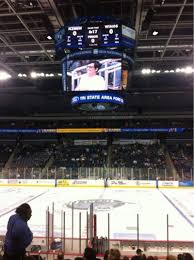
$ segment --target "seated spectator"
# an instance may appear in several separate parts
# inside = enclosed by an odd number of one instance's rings
[[[57,260],[64,260],[64,254],[61,250],[61,252],[59,252],[57,256]]]
[[[103,260],[104,258],[104,260],[108,260],[109,250],[106,250],[104,254]]]
[[[83,145],[76,145],[68,144],[70,145],[65,144],[59,147],[55,150],[54,157],[53,167],[65,167],[69,168],[90,167],[102,167],[106,164],[107,154],[107,146],[105,145],[85,145],[83,142]]]
[[[84,251],[84,257],[83,255],[84,260],[95,260],[96,258],[96,252],[93,248],[87,247],[86,247]]]
[[[136,252],[137,256],[140,256],[141,258],[143,251],[141,249],[137,249]]]
[[[177,260],[183,260],[183,254],[178,254],[177,256]]]
[[[189,253],[183,253],[183,260],[193,260],[193,256]]]
[[[127,256],[123,256],[123,260],[129,260],[129,257]]]
[[[168,150],[172,160],[175,168],[181,180],[190,180],[191,178],[191,170],[193,167],[193,146],[190,144],[182,145],[176,144],[178,145],[168,145]]]
[[[108,257],[108,260],[120,260],[121,259],[121,255],[119,250],[117,249],[110,249]]]
[[[168,255],[166,258],[166,260],[176,260],[176,257],[173,255]]]
[[[38,255],[33,255],[29,256],[26,256],[24,260],[43,260],[42,256]]]
[[[133,143],[129,144],[121,145],[116,144],[118,145],[113,144],[112,147],[112,167],[121,167],[142,168],[153,168],[164,169],[166,165],[165,164],[165,159],[164,152],[162,148],[162,146],[157,143],[150,144],[138,143]]]
[[[153,256],[149,256],[148,255],[147,260],[154,260],[154,257]]]
[[[135,255],[130,259],[133,260],[141,260],[142,258],[142,253],[143,251],[142,250],[138,248],[136,251],[136,255]]]

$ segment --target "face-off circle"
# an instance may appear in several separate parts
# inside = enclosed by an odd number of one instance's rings
[[[93,204],[94,208],[94,211],[108,211],[121,206],[125,205],[125,202],[117,200],[107,199],[96,199],[92,200],[79,200],[71,202],[65,205],[69,208],[72,208],[72,204],[73,204],[73,208],[79,210],[89,210],[91,204]]]

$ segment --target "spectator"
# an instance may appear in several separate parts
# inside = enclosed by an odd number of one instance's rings
[[[27,256],[26,255],[25,260],[43,260],[42,256],[38,255],[32,255],[31,256]]]
[[[31,217],[32,210],[28,203],[25,203],[16,208],[16,214],[12,215],[9,219],[7,227],[7,231],[5,239],[4,250],[4,260],[24,260],[26,251],[25,250],[28,245],[32,242],[33,236],[33,235],[29,228],[27,224],[27,222]]]
[[[61,252],[59,252],[57,256],[57,260],[64,260],[64,254],[61,250]]]
[[[98,75],[97,74],[101,66],[101,64],[97,61],[93,61],[88,64],[87,67],[87,73],[82,76],[80,80],[79,84],[76,88],[75,91],[80,91],[97,90],[107,90],[107,86],[105,85],[105,81],[103,77]]]
[[[183,260],[193,260],[193,256],[189,253],[183,253]]]
[[[136,251],[136,255],[135,255],[130,259],[134,260],[138,260],[142,259],[142,252],[144,252],[140,249],[137,249]]]
[[[120,260],[121,256],[120,251],[117,249],[110,249],[109,255],[108,256],[108,260]]]
[[[177,260],[183,260],[183,254],[178,254],[177,256]]]
[[[84,253],[84,260],[95,260],[96,258],[96,252],[93,248],[87,247],[86,246]]]
[[[147,260],[154,260],[154,257],[153,256],[149,256],[148,255]]]
[[[106,250],[104,254],[103,260],[104,258],[104,260],[108,260],[109,250]]]
[[[173,255],[168,255],[166,258],[166,260],[176,260],[176,257]]]
[[[142,256],[142,252],[144,252],[140,249],[137,249],[136,251],[136,255],[140,257]]]
[[[127,256],[123,256],[123,260],[129,260],[129,257]]]

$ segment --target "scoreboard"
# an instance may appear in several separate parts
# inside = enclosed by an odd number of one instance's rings
[[[95,47],[99,48],[102,47],[118,47],[123,46],[122,42],[126,43],[125,45],[129,47],[135,47],[135,31],[130,28],[125,26],[125,32],[123,29],[124,27],[118,22],[109,22],[111,23],[103,22],[99,23],[99,22],[84,23],[86,24],[68,26],[62,27],[55,35],[55,42],[56,52],[61,50],[68,49],[90,48]],[[133,33],[130,34],[130,36],[126,34],[126,28],[129,28]],[[122,39],[125,38],[125,41]]]
[[[84,47],[105,47],[118,46],[120,45],[121,37],[120,25],[118,24],[105,24],[101,25],[95,24],[97,25],[90,25],[86,26],[86,31],[85,29],[86,37],[86,46]]]
[[[121,94],[125,92],[130,79],[130,76],[128,72],[131,69],[134,62],[130,55],[135,47],[136,31],[127,23],[118,18],[110,16],[84,16],[69,21],[55,33],[55,50],[62,62],[62,79],[64,92],[70,92],[71,98],[72,96],[71,105],[81,110],[92,111],[106,111],[116,109],[124,104],[124,99]]]

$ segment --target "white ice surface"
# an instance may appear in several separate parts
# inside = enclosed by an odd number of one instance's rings
[[[167,213],[169,217],[169,240],[194,241],[194,189],[163,189],[159,190],[155,189],[126,189],[74,188],[56,188],[0,187],[0,234],[4,235],[6,231],[6,227],[9,216],[13,214],[16,207],[22,203],[27,202],[32,206],[32,217],[28,223],[35,236],[46,236],[46,210],[48,206],[51,211],[53,201],[55,210],[54,225],[55,236],[61,236],[61,211],[66,211],[66,236],[71,238],[72,232],[72,212],[71,208],[67,207],[67,204],[79,200],[97,199],[118,200],[126,203],[119,207],[101,211],[97,209],[97,236],[108,236],[108,213],[110,213],[110,238],[121,239],[132,239],[136,238],[137,214],[139,214],[139,225],[140,239],[147,240],[166,240],[167,234]],[[83,238],[86,234],[86,210],[74,210],[74,237],[79,237],[79,212],[81,212],[82,219],[81,232]]]

